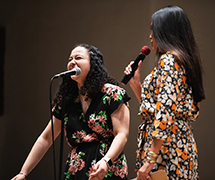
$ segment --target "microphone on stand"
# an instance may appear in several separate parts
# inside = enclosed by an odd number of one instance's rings
[[[123,85],[126,85],[130,79],[134,76],[134,74],[137,69],[139,61],[142,60],[142,62],[145,58],[150,52],[150,48],[148,46],[144,46],[141,48],[141,52],[140,53],[134,62],[131,66],[132,70],[130,74],[124,76],[121,82]]]
[[[60,77],[70,76],[74,75],[76,76],[80,75],[81,71],[82,70],[78,67],[76,67],[71,70],[60,73],[55,75],[51,78],[50,89],[50,105],[51,119],[52,135],[53,148],[54,164],[54,180],[56,180],[56,173],[55,160],[55,156],[54,141],[54,137],[53,120],[52,107],[51,88],[53,79]],[[61,180],[62,165],[63,147],[64,131],[64,119],[62,119],[61,126],[61,139],[60,144],[61,142],[60,147],[60,159],[59,163],[60,161],[59,168],[59,180]],[[62,112],[64,112],[65,108],[64,110],[64,98],[62,98],[63,103],[62,107]],[[61,113],[63,114],[65,113]]]
[[[77,76],[80,75],[81,71],[82,70],[78,67],[76,67],[71,70],[67,71],[54,75],[54,78],[62,77],[68,75],[69,76],[73,75]]]

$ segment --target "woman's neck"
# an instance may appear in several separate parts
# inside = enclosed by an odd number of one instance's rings
[[[88,95],[79,95],[79,98],[81,103],[82,109],[84,114],[86,114],[87,111],[89,107],[92,100],[91,99],[86,96]]]
[[[77,82],[77,85],[80,92],[81,88],[84,84],[85,83],[81,83]]]
[[[85,101],[89,101],[87,100],[89,99],[86,94],[85,95],[81,95],[79,92],[79,98],[81,102]]]

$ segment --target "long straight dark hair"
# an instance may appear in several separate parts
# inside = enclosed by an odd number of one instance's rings
[[[205,99],[205,95],[203,86],[202,73],[202,66],[200,56],[195,39],[193,33],[192,29],[191,24],[185,12],[180,8],[176,6],[168,6],[159,10],[152,15],[152,23],[151,27],[152,29],[153,35],[157,44],[157,49],[156,56],[158,61],[162,54],[168,51],[172,52],[175,56],[178,63],[185,68],[186,73],[187,77],[187,81],[188,85],[192,87],[193,96],[195,102],[199,102],[204,99]]]

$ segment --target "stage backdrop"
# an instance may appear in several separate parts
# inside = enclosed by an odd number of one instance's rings
[[[44,0],[33,0],[29,1],[21,0],[0,0],[0,26],[5,29],[5,45],[4,54],[4,58],[0,59],[4,78],[1,78],[1,84],[4,88],[1,95],[2,107],[3,111],[0,117],[0,179],[4,180],[9,179],[19,172],[22,165],[33,144],[48,122],[50,117],[49,106],[49,85],[51,77],[55,74],[66,70],[66,64],[71,50],[76,43],[87,43],[95,45],[100,49],[104,56],[105,64],[109,73],[120,81],[123,76],[123,71],[126,65],[138,55],[141,48],[144,44],[150,46],[149,36],[150,32],[150,21],[152,13],[165,6],[173,3],[183,8],[187,13],[192,23],[194,32],[200,49],[204,70],[204,83],[207,99],[201,103],[201,109],[199,118],[193,125],[195,137],[198,145],[200,174],[201,179],[214,179],[214,168],[212,164],[215,160],[214,152],[215,146],[214,139],[215,135],[214,130],[215,124],[213,112],[214,112],[213,106],[215,101],[214,88],[215,64],[213,52],[214,52],[215,26],[214,13],[215,2],[210,0],[177,0],[173,1],[169,0],[136,0],[132,1],[126,0]],[[127,156],[129,168],[129,179],[135,176],[134,170],[137,128],[141,122],[141,118],[137,116],[138,110],[138,103],[133,93],[128,85],[124,86],[132,98],[130,102],[131,117],[130,130],[130,135],[125,150]],[[52,149],[50,149],[43,159],[29,176],[29,180],[39,180],[53,179],[53,160]],[[142,80],[150,72],[154,65],[154,53],[152,53],[144,60],[142,71]],[[54,81],[53,86],[53,94],[55,93],[60,82],[60,79]],[[56,143],[56,162],[58,163],[59,145],[59,138]],[[65,158],[69,150],[65,142]]]

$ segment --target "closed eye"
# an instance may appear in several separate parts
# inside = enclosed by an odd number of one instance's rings
[[[75,59],[78,60],[82,58],[81,56],[76,56]]]
[[[68,60],[68,62],[72,61],[73,60],[71,56]]]
[[[83,56],[79,54],[78,54],[74,56],[70,56],[68,60],[68,62],[72,61],[74,58],[74,60],[78,60],[83,59]]]

